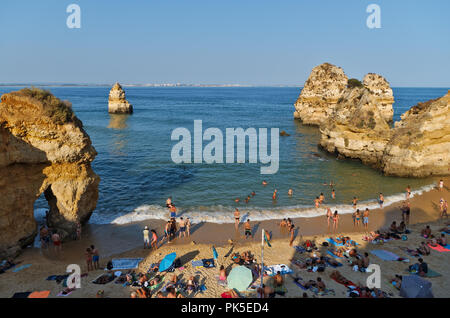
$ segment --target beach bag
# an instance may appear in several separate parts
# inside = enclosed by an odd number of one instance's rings
[[[108,261],[108,262],[106,266],[106,267],[108,270],[112,270],[113,268],[113,266],[112,261]]]
[[[323,241],[322,246],[329,246],[329,243],[328,242],[324,242]]]
[[[177,258],[174,262],[174,267],[176,268],[180,268],[182,266],[180,258]]]
[[[404,241],[407,241],[408,239],[407,235],[402,235],[401,239]]]

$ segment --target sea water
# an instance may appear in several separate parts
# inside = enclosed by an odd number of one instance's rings
[[[379,193],[384,193],[386,205],[403,200],[406,185],[411,185],[414,194],[428,190],[435,180],[430,178],[423,179],[387,177],[357,161],[340,160],[318,149],[320,135],[317,127],[305,126],[293,118],[294,104],[300,92],[300,88],[288,87],[125,87],[127,98],[134,108],[134,115],[112,115],[107,112],[109,87],[45,87],[58,97],[71,101],[76,115],[80,118],[98,153],[92,168],[101,178],[97,208],[90,219],[91,223],[102,224],[113,223],[122,224],[149,219],[166,219],[168,215],[165,205],[166,198],[171,196],[178,209],[178,214],[188,216],[195,222],[204,221],[223,223],[234,221],[232,212],[237,206],[244,216],[253,220],[276,219],[287,217],[310,217],[324,214],[323,209],[313,208],[314,199],[322,192],[325,196],[325,202],[341,213],[350,213],[352,196],[357,196],[364,207],[376,207]],[[279,139],[279,171],[273,175],[260,175],[260,164],[174,164],[171,159],[171,149],[176,142],[171,141],[171,132],[178,127],[193,129],[194,120],[202,120],[204,129],[214,127],[224,130],[231,127],[278,128],[291,135]],[[394,120],[399,120],[401,114],[417,103],[442,96],[447,93],[448,88],[394,88]],[[48,206],[42,195],[34,204],[40,215]],[[331,181],[335,182],[336,200],[331,200],[331,187],[322,185]],[[11,92],[22,87],[0,87],[0,93]],[[243,201],[253,190],[257,193],[247,204]],[[274,203],[271,194],[276,187],[279,199]],[[291,198],[287,194],[289,187],[295,192]],[[269,183],[265,188],[261,184],[264,179]],[[242,200],[238,204],[233,201],[238,197]]]

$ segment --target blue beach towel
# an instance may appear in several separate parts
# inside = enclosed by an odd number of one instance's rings
[[[341,243],[337,243],[333,238],[327,238],[326,240],[331,244],[335,246],[342,246],[345,244]]]
[[[399,256],[389,251],[383,250],[372,250],[371,253],[383,260],[388,261],[395,261],[399,259]]]
[[[193,260],[192,262],[191,260],[191,265],[194,267],[203,267],[203,261],[201,260]]]
[[[306,249],[302,246],[294,246],[294,248],[297,252],[301,254],[302,253],[306,252]]]
[[[283,264],[276,264],[278,265],[264,266],[264,273],[270,276],[274,276],[278,273],[276,272],[280,272],[281,275],[289,274],[293,272],[287,265]]]
[[[31,264],[24,264],[26,265],[22,265],[13,269],[12,271],[15,272],[17,272],[30,267],[31,266],[33,265]]]
[[[138,267],[139,263],[144,259],[142,258],[124,258],[120,259],[113,259],[112,262],[113,267],[112,270],[113,270],[134,269]]]

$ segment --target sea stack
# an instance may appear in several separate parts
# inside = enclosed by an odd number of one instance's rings
[[[126,100],[125,92],[121,86],[118,82],[116,82],[110,91],[109,95],[108,112],[114,114],[132,114],[133,112],[133,108],[131,104]]]
[[[370,103],[375,103],[385,121],[392,122],[393,114],[393,110],[392,105],[394,101],[393,94],[388,82],[381,75],[370,73],[365,76],[362,83],[354,79],[349,80],[342,68],[336,66],[329,63],[323,63],[313,69],[300,94],[295,104],[294,118],[300,119],[303,124],[319,126],[333,116],[334,111],[338,104],[353,94],[351,90],[367,90],[366,95],[370,95]]]
[[[74,115],[69,102],[60,100],[47,91],[34,88],[9,93],[2,95],[0,105],[0,196],[2,200],[0,207],[0,259],[17,255],[21,249],[33,243],[37,232],[37,224],[34,218],[34,202],[43,193],[49,205],[47,220],[48,226],[56,230],[63,240],[73,237],[78,221],[82,224],[88,221],[97,204],[99,179],[90,166],[97,153],[92,145],[89,137],[83,129],[81,121]]]

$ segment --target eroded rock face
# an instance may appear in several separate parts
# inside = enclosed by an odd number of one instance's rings
[[[327,63],[314,67],[300,94],[295,104],[294,118],[300,119],[304,124],[313,125],[319,125],[323,122],[330,116],[347,85],[348,79],[342,68]]]
[[[392,137],[386,147],[382,163],[382,169],[388,175],[411,176],[422,177],[432,175],[450,175],[450,90],[446,95],[438,99],[419,104],[413,107],[401,116],[401,121],[395,123],[395,127],[393,130]]]
[[[351,89],[347,88],[344,92],[332,115],[320,126],[321,138],[320,145],[326,150],[340,155],[345,157],[362,159],[360,160],[364,163],[375,167],[379,166],[385,148],[390,136],[390,128],[385,119],[385,114],[379,107],[378,98],[370,91],[365,87],[356,87]]]
[[[133,113],[133,108],[131,104],[126,100],[125,92],[119,83],[115,83],[111,90],[110,91],[109,95],[108,112],[114,114],[129,114]]]
[[[47,92],[36,89],[27,89],[6,94],[1,97],[0,110],[0,194],[2,201],[0,208],[0,257],[14,256],[24,247],[32,243],[37,233],[36,222],[34,218],[33,203],[43,192],[49,203],[48,225],[56,230],[64,239],[75,233],[77,222],[86,223],[96,206],[98,195],[99,178],[91,168],[91,163],[97,154],[88,136],[82,127],[82,123],[76,118],[67,102],[62,102]]]
[[[300,119],[304,124],[313,125],[320,125],[326,121],[332,116],[337,105],[349,94],[349,81],[342,68],[336,66],[328,63],[324,63],[314,68],[311,73],[302,90],[300,95],[295,104],[294,118]],[[392,105],[394,101],[392,89],[386,79],[379,74],[369,73],[364,77],[362,85],[367,91],[367,95],[371,95],[370,102],[375,103],[381,115],[387,123],[391,122],[393,118],[393,110]],[[355,89],[360,87],[353,87]]]
[[[416,105],[400,117],[401,121],[395,123],[395,127],[391,129],[386,120],[386,113],[384,107],[378,107],[380,100],[379,96],[374,94],[365,87],[352,89],[336,107],[332,117],[320,126],[321,136],[320,145],[327,151],[335,153],[340,156],[360,159],[364,163],[383,171],[386,175],[423,177],[433,175],[450,175],[450,91],[444,97]]]

